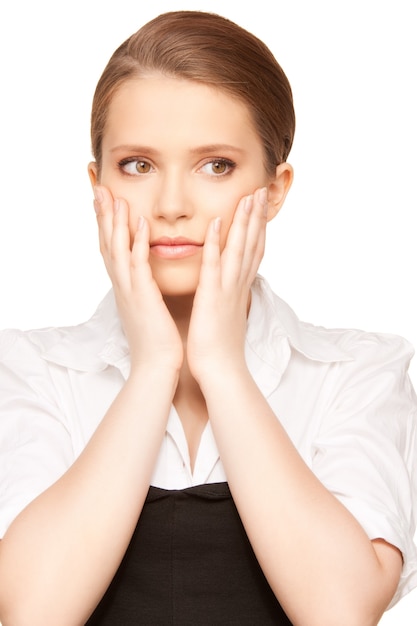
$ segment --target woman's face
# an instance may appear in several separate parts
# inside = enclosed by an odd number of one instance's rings
[[[114,198],[124,198],[129,204],[129,225],[132,242],[141,214],[150,222],[150,262],[155,279],[164,295],[177,295],[194,293],[198,283],[202,248],[209,222],[216,217],[222,217],[221,246],[224,247],[236,207],[240,198],[270,183],[264,165],[263,147],[245,105],[219,90],[189,81],[171,78],[157,74],[127,82],[116,92],[110,106],[102,147],[102,166],[99,183],[109,188]],[[90,175],[92,182],[96,182],[95,164],[90,164]]]

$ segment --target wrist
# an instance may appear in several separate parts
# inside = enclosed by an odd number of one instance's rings
[[[145,383],[145,382],[150,385],[157,384],[163,387],[165,386],[177,385],[180,371],[180,367],[168,363],[147,361],[149,362],[145,362],[131,362],[131,365],[128,380],[131,381]]]
[[[152,350],[147,353],[139,351],[130,351],[130,369],[131,373],[138,374],[145,376],[154,376],[158,377],[165,376],[178,376],[182,366],[183,356],[183,351],[177,351],[172,349],[161,351]]]
[[[246,384],[247,380],[252,378],[244,359],[235,360],[229,359],[222,359],[211,362],[206,362],[194,375],[204,395],[214,392],[225,390],[225,385]]]

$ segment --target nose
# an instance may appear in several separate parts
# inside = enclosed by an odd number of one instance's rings
[[[174,222],[177,220],[191,217],[192,212],[191,205],[186,189],[186,182],[180,172],[175,170],[171,170],[160,176],[159,184],[157,188],[157,196],[155,200],[154,209],[154,219],[163,219],[169,222]]]

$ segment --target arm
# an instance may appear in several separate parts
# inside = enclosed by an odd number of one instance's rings
[[[244,339],[246,319],[246,304],[251,284],[263,253],[265,221],[262,198],[258,191],[251,212],[238,207],[225,250],[220,255],[216,228],[212,228],[208,235],[199,288],[191,321],[187,352],[190,367],[198,381],[205,398],[211,423],[235,502],[256,555],[270,584],[293,623],[298,626],[354,625],[363,626],[376,624],[395,591],[401,571],[401,556],[397,549],[381,541],[371,542],[357,521],[320,482],[303,461],[250,375],[244,359]],[[205,328],[205,333],[198,332],[198,328]]]
[[[401,556],[397,550],[382,541],[371,542],[356,520],[333,495],[328,492],[301,459],[278,420],[259,391],[249,373],[232,368],[227,373],[219,369],[205,383],[204,390],[211,422],[234,499],[257,557],[270,584],[294,624],[308,626],[333,624],[362,626],[376,624],[395,592],[402,566]],[[223,383],[227,374],[227,393]]]
[[[132,253],[129,249],[127,225],[127,206],[123,202],[113,219],[112,200],[106,191],[104,201],[99,207],[98,216],[102,252],[114,287],[119,310],[131,350],[131,374],[81,455],[67,472],[53,485],[32,502],[13,522],[0,545],[0,618],[4,626],[47,626],[84,624],[107,588],[122,559],[136,524],[149,487],[149,481],[165,430],[166,423],[177,382],[182,356],[182,346],[175,326],[152,279],[147,261],[149,232],[144,222],[138,231]]]

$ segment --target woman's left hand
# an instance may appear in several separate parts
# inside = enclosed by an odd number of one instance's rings
[[[257,190],[254,195],[243,197],[237,207],[224,249],[220,251],[220,238],[221,222],[219,218],[210,223],[205,239],[199,284],[195,295],[187,342],[187,359],[192,374],[200,384],[208,377],[229,371],[230,367],[245,366],[244,349],[248,308],[250,301],[250,289],[259,267],[264,252],[267,215],[267,190],[263,188]]]

